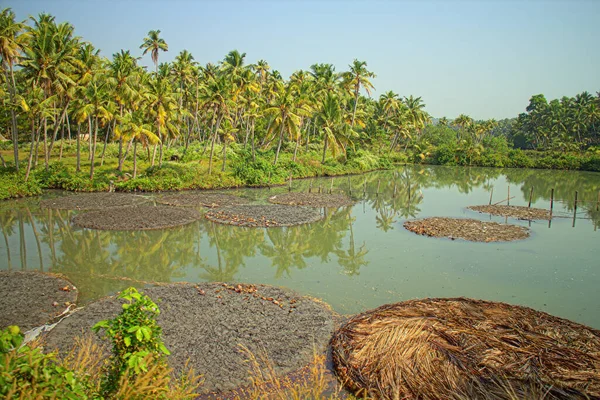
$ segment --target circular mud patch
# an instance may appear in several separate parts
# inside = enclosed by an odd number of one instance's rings
[[[434,217],[404,222],[404,227],[409,230],[420,235],[449,238],[453,240],[458,238],[470,241],[485,242],[508,241],[520,240],[529,237],[529,231],[527,228],[515,225],[500,224],[493,222],[485,222],[473,219],[449,218]]]
[[[35,272],[0,272],[0,329],[13,325],[19,326],[22,332],[43,325],[48,322],[54,317],[59,315],[77,301],[77,289],[68,281],[57,276]]]
[[[600,331],[524,307],[500,303],[458,298],[416,300],[383,306],[353,317],[335,333],[332,340],[334,368],[343,382],[360,396],[366,395],[382,399],[402,398],[411,399],[455,399],[460,398],[501,399],[520,398],[569,399],[598,398],[600,394]]]
[[[486,213],[499,216],[511,217],[523,220],[551,220],[551,215],[549,210],[519,206],[495,205],[481,205],[479,206],[468,206],[469,209],[482,213]]]
[[[248,199],[243,198],[227,194],[217,193],[181,193],[177,194],[167,195],[157,198],[157,202],[163,204],[172,206],[193,207],[198,207],[200,206],[208,208],[215,208],[219,207],[240,205],[249,203]]]
[[[78,226],[85,228],[104,230],[142,230],[161,229],[179,226],[191,223],[201,218],[201,214],[197,211],[192,209],[185,209],[162,206],[142,206],[138,207],[129,207],[92,211],[87,212],[76,215],[73,219],[73,223]]]
[[[100,193],[85,193],[69,195],[40,201],[41,208],[48,208],[70,210],[100,210],[110,208],[133,206],[140,205],[148,202],[148,200],[138,195],[123,193],[102,192]]]
[[[205,217],[210,220],[219,223],[239,226],[252,227],[272,227],[296,225],[314,222],[322,218],[322,215],[316,210],[304,207],[298,207],[282,205],[243,205],[241,206],[229,207],[217,210],[210,211],[206,213]]]
[[[162,328],[164,341],[171,354],[168,358],[169,365],[177,372],[182,371],[188,357],[190,361],[189,366],[204,377],[204,383],[200,389],[203,393],[227,391],[250,384],[249,375],[251,363],[245,362],[249,357],[242,346],[246,347],[258,358],[266,354],[278,375],[289,373],[301,368],[312,360],[314,352],[324,351],[334,329],[332,311],[325,304],[299,295],[286,289],[257,285],[228,285],[215,284],[176,284],[152,287],[142,291],[158,304],[161,312],[157,320]],[[90,331],[92,326],[98,321],[115,317],[121,310],[120,301],[114,298],[106,298],[89,305],[65,319],[46,336],[46,347],[67,351],[72,346],[74,337]]]
[[[273,196],[268,199],[270,203],[294,206],[325,207],[339,207],[351,205],[355,203],[348,197],[341,194],[330,194],[308,193],[299,193],[292,192]]]

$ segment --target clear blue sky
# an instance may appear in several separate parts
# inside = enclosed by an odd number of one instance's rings
[[[286,78],[296,69],[307,69],[316,62],[333,63],[340,72],[355,58],[368,62],[368,68],[377,74],[375,97],[389,89],[401,95],[422,96],[431,115],[453,118],[463,112],[477,119],[513,117],[524,110],[532,94],[544,93],[549,99],[565,95],[572,96],[585,90],[595,94],[600,88],[600,0],[594,0],[434,1],[269,0],[256,1],[232,0],[211,1],[207,0],[134,0],[1,0],[1,7],[12,7],[20,20],[44,12],[55,15],[58,21],[68,21],[75,26],[77,34],[101,49],[104,56],[110,56],[121,49],[128,49],[141,56],[139,46],[149,30],[158,28],[169,46],[169,52],[160,54],[160,61],[170,61],[183,49],[189,50],[200,63],[219,62],[233,48],[247,53],[247,62],[252,63],[263,58]],[[142,62],[150,66],[149,54]]]

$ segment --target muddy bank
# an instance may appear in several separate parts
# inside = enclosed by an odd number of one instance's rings
[[[77,289],[69,281],[57,276],[35,272],[0,272],[0,330],[10,325],[18,325],[23,332],[45,324],[63,312],[71,305],[76,303],[78,295]]]
[[[482,213],[486,213],[499,216],[511,217],[523,220],[551,220],[551,215],[549,210],[519,206],[495,205],[482,205],[478,206],[470,206],[467,208]]]
[[[163,206],[140,206],[138,207],[130,207],[116,208],[86,212],[76,215],[73,219],[73,223],[79,227],[103,230],[142,230],[161,229],[185,225],[196,221],[201,218],[201,214],[197,211],[192,209],[186,209]]]
[[[189,207],[200,207],[213,208],[248,204],[249,200],[244,198],[232,195],[220,193],[187,192],[185,193],[172,194],[159,197],[155,200],[159,203],[172,206]]]
[[[301,368],[312,360],[314,350],[321,351],[325,349],[333,331],[334,325],[332,312],[328,306],[285,289],[259,285],[228,285],[216,284],[176,284],[150,287],[143,291],[158,303],[161,312],[157,320],[162,327],[164,341],[171,354],[168,358],[169,365],[180,372],[188,359],[197,372],[204,375],[205,382],[201,389],[203,393],[227,391],[250,384],[248,373],[250,366],[245,360],[249,356],[242,351],[240,345],[246,346],[255,356],[264,351],[272,362],[277,374],[286,374]],[[72,346],[74,336],[89,331],[97,321],[113,317],[120,312],[120,304],[115,298],[107,298],[91,304],[64,320],[46,336],[47,346],[65,351]]]
[[[340,194],[336,194],[292,192],[273,196],[268,199],[269,203],[294,206],[325,207],[336,207],[349,206],[354,204],[354,201],[347,196]]]
[[[148,203],[147,199],[139,195],[123,193],[111,193],[101,192],[99,193],[86,193],[74,194],[40,201],[40,208],[46,208],[72,210],[100,210],[104,209],[140,205]]]
[[[530,236],[528,229],[520,226],[514,225],[501,224],[493,222],[485,222],[472,219],[450,218],[435,217],[416,220],[406,221],[403,226],[408,230],[420,235],[453,239],[462,239],[470,241],[483,242],[511,241],[524,239]]]
[[[525,398],[570,399],[598,398],[600,394],[600,331],[526,307],[463,298],[415,300],[386,305],[353,317],[336,332],[332,340],[333,358],[336,370],[342,381],[361,396],[367,394],[376,398],[438,398],[451,399],[468,398],[499,399]]]
[[[252,227],[268,227],[289,226],[315,222],[322,218],[321,213],[316,210],[304,207],[300,207],[281,205],[244,205],[240,206],[230,207],[207,212],[205,217],[210,220],[219,223],[239,226]]]

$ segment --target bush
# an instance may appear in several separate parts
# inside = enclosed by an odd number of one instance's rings
[[[158,306],[147,296],[130,287],[122,292],[118,297],[127,301],[122,307],[121,313],[115,319],[99,321],[93,328],[94,332],[104,328],[106,337],[112,342],[112,354],[106,376],[102,386],[102,394],[111,394],[118,389],[121,378],[126,372],[130,373],[129,377],[133,379],[135,375],[148,370],[148,360],[161,364],[165,362],[164,355],[170,354],[164,345],[161,336],[162,331],[155,318],[159,313]]]
[[[26,183],[24,177],[24,173],[0,173],[0,200],[23,197],[38,195],[42,193],[42,190],[39,183],[32,175]]]
[[[7,399],[19,399],[23,398],[40,399],[88,399],[94,396],[85,376],[81,377],[63,366],[56,358],[56,353],[44,354],[39,348],[27,345],[19,347],[24,337],[17,326],[10,326],[0,332],[0,397]]]

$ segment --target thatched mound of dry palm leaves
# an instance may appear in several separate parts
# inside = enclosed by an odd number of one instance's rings
[[[201,214],[197,211],[193,209],[186,209],[163,206],[141,206],[139,207],[127,207],[101,210],[85,212],[77,215],[73,218],[73,223],[79,227],[103,230],[141,230],[162,229],[185,225],[196,221],[201,218]]]
[[[549,210],[519,206],[497,205],[481,205],[479,206],[470,206],[469,209],[482,213],[515,218],[523,220],[548,220],[552,218]]]
[[[196,207],[200,206],[208,208],[214,208],[228,206],[240,205],[249,203],[248,199],[243,198],[228,194],[218,193],[192,192],[186,193],[179,193],[161,196],[162,197],[157,198],[157,202],[165,205],[189,207]]]
[[[53,198],[47,199],[40,201],[40,207],[45,208],[72,210],[100,210],[110,208],[141,205],[148,202],[147,199],[139,195],[124,193],[101,192],[97,193],[82,193],[74,194]]]
[[[515,225],[505,224],[501,224],[494,222],[486,222],[473,219],[436,217],[408,221],[403,224],[405,228],[417,234],[432,237],[437,237],[448,238],[453,240],[458,238],[470,241],[487,242],[522,240],[530,236],[527,228]]]
[[[268,199],[268,201],[275,204],[279,204],[295,206],[324,207],[337,207],[348,206],[354,204],[354,201],[345,195],[341,194],[311,193],[291,192],[273,196]]]
[[[305,207],[298,207],[282,205],[241,205],[239,206],[222,208],[210,211],[205,214],[205,218],[217,223],[248,227],[271,227],[290,226],[316,222],[322,218],[321,213],[317,210]]]
[[[416,300],[383,306],[353,317],[336,332],[332,340],[333,356],[336,372],[346,385],[361,396],[366,395],[380,399],[448,399],[575,398],[600,398],[600,331],[528,308],[500,303],[457,298]]]

